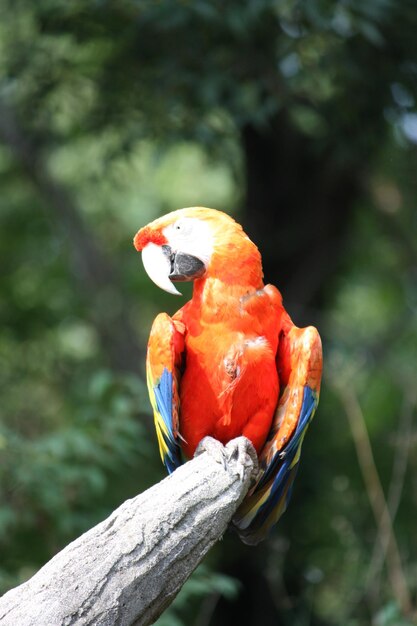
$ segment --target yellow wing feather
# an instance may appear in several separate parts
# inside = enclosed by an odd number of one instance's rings
[[[161,458],[170,473],[181,464],[181,454],[178,441],[179,415],[179,394],[178,390],[181,362],[184,349],[184,326],[181,321],[174,320],[165,313],[161,313],[156,318],[153,324],[149,338],[146,364],[147,374],[147,383],[150,400],[153,409],[155,426]]]

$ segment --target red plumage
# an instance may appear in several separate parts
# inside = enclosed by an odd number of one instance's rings
[[[174,212],[141,229],[135,237],[135,248],[143,251],[145,267],[157,284],[170,291],[172,286],[168,278],[183,280],[195,279],[192,299],[171,318],[161,313],[155,320],[149,341],[147,362],[148,382],[162,458],[171,472],[180,462],[179,445],[187,457],[192,457],[197,446],[204,437],[211,436],[225,444],[233,438],[243,435],[252,441],[260,460],[261,474],[256,484],[238,511],[235,522],[243,539],[250,543],[258,542],[286,508],[298,464],[302,441],[317,404],[321,377],[321,345],[318,333],[313,327],[298,329],[283,307],[281,293],[271,285],[264,286],[261,259],[258,249],[233,219],[221,212],[198,207]],[[176,267],[181,260],[184,269]]]

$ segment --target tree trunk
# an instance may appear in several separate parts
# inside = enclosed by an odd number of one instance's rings
[[[282,109],[264,128],[248,123],[242,130],[242,141],[246,171],[245,230],[260,247],[262,253],[265,281],[275,284],[282,292],[285,305],[297,325],[317,324],[316,316],[323,307],[323,301],[328,281],[335,277],[336,269],[354,211],[354,203],[360,192],[360,163],[353,165],[340,160],[337,146],[328,141],[325,149],[320,147],[319,139],[312,140],[295,128],[286,110]],[[280,618],[285,619],[285,605],[289,600],[273,596],[264,566],[267,556],[268,544],[261,544],[256,553],[241,546],[230,554],[224,572],[241,581],[244,592],[236,605],[225,599],[220,599],[210,623],[219,626],[227,626],[231,623],[247,626],[257,623],[262,615],[262,626],[275,626],[277,618],[277,603],[281,606]]]
[[[299,324],[312,323],[311,314],[304,314],[308,307],[320,308],[327,280],[334,276],[335,270],[353,212],[354,201],[359,191],[358,165],[354,168],[337,158],[336,147],[329,146],[320,152],[319,141],[309,139],[293,126],[285,109],[269,121],[267,128],[261,128],[248,124],[242,129],[242,141],[245,159],[246,177],[246,220],[245,225],[250,236],[262,246],[265,280],[274,284],[282,291],[287,309],[292,313]]]

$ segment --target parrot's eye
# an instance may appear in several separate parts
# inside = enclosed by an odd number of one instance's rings
[[[183,218],[175,223],[174,225],[174,229],[176,233],[181,234],[181,236],[187,236],[191,235],[193,227],[193,223],[191,220]]]

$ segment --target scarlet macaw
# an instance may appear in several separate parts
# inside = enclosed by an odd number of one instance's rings
[[[239,508],[233,522],[244,542],[254,544],[262,540],[287,507],[298,465],[303,439],[318,403],[322,368],[321,338],[314,327],[297,328],[284,308],[280,292],[272,285],[264,286],[261,257],[257,247],[230,216],[213,209],[194,207],[179,210],[162,217],[139,230],[134,239],[135,248],[141,252],[146,273],[159,287],[173,294],[180,294],[171,281],[194,281],[193,297],[171,317],[161,312],[154,321],[149,338],[147,357],[147,381],[162,460],[170,474],[182,463],[182,451],[187,458],[192,457],[200,440],[210,435],[224,444],[241,434],[253,442],[260,464],[260,472],[256,482]]]

